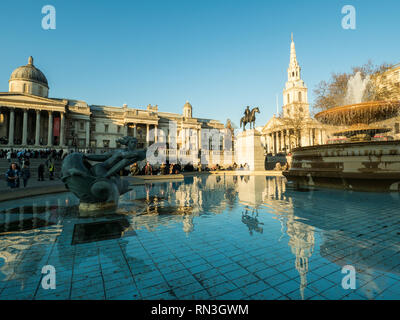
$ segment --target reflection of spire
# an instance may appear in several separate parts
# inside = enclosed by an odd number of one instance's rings
[[[297,218],[292,215],[288,217],[287,226],[287,234],[290,236],[289,245],[291,248],[292,253],[296,255],[295,265],[296,269],[299,273],[301,282],[300,285],[300,293],[303,300],[304,300],[304,291],[307,285],[307,280],[306,276],[308,271],[308,260],[311,256],[313,252],[314,246],[314,228],[295,220]]]

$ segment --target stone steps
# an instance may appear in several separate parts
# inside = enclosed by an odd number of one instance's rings
[[[38,168],[41,163],[45,163],[46,159],[30,159],[30,168],[31,178],[37,178],[38,176]],[[5,180],[5,175],[6,171],[10,168],[10,163],[5,159],[0,159],[0,180]],[[56,162],[55,160],[55,178],[59,176],[61,169],[62,161],[57,160]],[[46,168],[45,166],[44,176],[47,180],[49,176],[49,175],[47,166]],[[18,163],[18,159],[13,158],[15,159],[11,159],[11,163],[12,162]]]

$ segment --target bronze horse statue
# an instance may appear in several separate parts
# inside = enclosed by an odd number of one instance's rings
[[[243,116],[240,121],[240,126],[241,128],[243,123],[243,129],[245,132],[246,128],[245,128],[248,122],[250,125],[250,129],[252,129],[252,124],[253,126],[253,130],[255,127],[255,119],[256,121],[255,112],[260,113],[259,109],[260,108],[256,107],[251,110],[249,115],[247,116],[249,117]]]

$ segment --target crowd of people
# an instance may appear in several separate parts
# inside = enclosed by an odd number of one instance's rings
[[[239,165],[235,163],[231,165],[226,167],[221,167],[218,163],[210,167],[201,165],[197,166],[193,166],[193,164],[189,163],[185,165],[178,163],[173,163],[169,164],[167,163],[163,163],[158,166],[152,166],[148,161],[144,167],[140,168],[139,164],[136,162],[130,166],[130,173],[132,176],[139,175],[165,175],[178,174],[184,172],[204,171],[208,171],[243,170],[249,170],[250,168],[247,163]]]
[[[132,176],[139,175],[161,175],[174,174],[178,174],[182,172],[191,172],[195,170],[192,164],[187,164],[183,166],[179,163],[173,163],[169,164],[163,163],[159,166],[153,166],[147,161],[146,164],[141,170],[137,162],[130,166],[130,173]]]
[[[55,161],[63,159],[64,154],[63,150],[48,149],[34,150],[25,149],[16,151],[12,149],[5,150],[0,148],[0,158],[6,158],[10,165],[9,169],[6,171],[5,175],[7,186],[12,189],[21,187],[21,179],[22,181],[23,187],[27,187],[31,174],[30,163],[32,159],[45,159],[39,165],[37,169],[38,171],[38,181],[44,181],[45,172],[47,171],[49,176],[49,180],[54,180],[55,174]]]
[[[0,149],[0,159],[5,158],[10,162],[15,158],[19,160],[22,159],[46,159],[50,157],[56,160],[61,160],[66,155],[62,149],[59,150],[47,148],[45,149],[36,150],[24,149],[20,150],[10,149]]]

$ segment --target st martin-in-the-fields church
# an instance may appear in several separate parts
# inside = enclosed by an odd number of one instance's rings
[[[323,125],[311,117],[308,100],[308,89],[301,77],[301,68],[297,60],[295,46],[292,33],[291,41],[290,60],[288,71],[288,80],[283,91],[283,102],[282,113],[271,118],[263,128],[261,133],[265,136],[266,150],[268,154],[286,153],[290,152],[293,148],[300,146],[310,146],[324,143],[326,139],[326,133]]]

